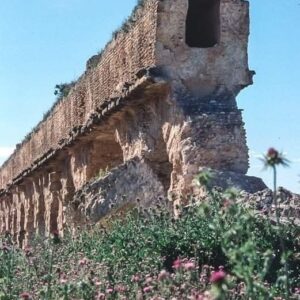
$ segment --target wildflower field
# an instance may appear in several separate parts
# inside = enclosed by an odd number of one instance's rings
[[[212,190],[205,200],[198,204],[191,201],[190,205],[179,209],[181,215],[175,219],[165,207],[158,207],[145,211],[137,207],[124,218],[112,220],[108,227],[101,227],[78,230],[77,234],[65,233],[64,237],[60,237],[57,232],[47,239],[36,239],[32,244],[23,250],[19,249],[11,242],[9,233],[3,238],[0,253],[0,299],[189,299],[297,299],[300,283],[299,273],[300,267],[299,255],[300,251],[299,228],[292,223],[281,226],[280,232],[277,225],[266,216],[260,216],[254,211],[236,203],[237,196],[231,191],[223,193]],[[282,240],[287,250],[284,254],[281,245]]]

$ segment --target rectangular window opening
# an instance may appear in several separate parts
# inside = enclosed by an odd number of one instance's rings
[[[189,4],[186,22],[186,43],[189,47],[206,48],[212,47],[219,43],[220,35],[220,0],[189,0]]]

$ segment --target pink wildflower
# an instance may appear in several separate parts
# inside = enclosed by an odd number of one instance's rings
[[[288,166],[289,162],[284,156],[283,154],[278,152],[276,149],[272,148],[270,148],[267,153],[264,157],[263,161],[264,161],[266,167],[274,167],[277,165],[279,165]]]
[[[20,298],[23,299],[28,300],[26,299],[31,299],[31,295],[27,292],[24,292],[20,294]]]
[[[137,275],[133,275],[131,278],[131,282],[135,282],[136,283],[141,281],[139,280],[141,280],[139,275],[135,274]]]
[[[163,270],[159,273],[158,278],[159,279],[157,280],[162,281],[168,278],[169,277],[169,273],[165,270]]]
[[[150,275],[147,275],[146,279],[145,280],[146,283],[148,284],[152,283],[153,279]]]
[[[97,300],[105,300],[105,294],[103,293],[98,293],[98,295],[96,297]]]
[[[173,268],[176,269],[176,270],[181,268],[182,266],[182,262],[178,257],[173,263]]]
[[[122,293],[126,292],[127,290],[127,288],[125,286],[120,284],[121,285],[117,285],[115,289],[117,292]]]
[[[108,288],[106,291],[107,294],[111,294],[115,291],[111,288]]]
[[[195,269],[196,267],[194,262],[190,261],[187,262],[183,265],[184,269],[190,271]]]
[[[144,287],[143,292],[146,293],[150,293],[153,289],[153,287],[151,286],[146,286],[148,287]]]
[[[276,158],[275,159],[278,157],[279,153],[276,149],[272,148],[270,148],[267,153],[267,156],[270,158],[274,158],[272,159]]]
[[[60,283],[62,284],[66,284],[68,282],[66,278],[62,278],[61,280],[60,278]]]
[[[214,284],[217,284],[223,282],[225,280],[226,274],[223,270],[219,270],[221,271],[213,272],[212,273],[210,278],[210,282]]]
[[[84,266],[88,264],[89,260],[86,258],[82,258],[84,259],[79,260],[78,265],[80,266]]]
[[[98,280],[95,281],[95,286],[98,287],[102,285],[102,282]]]

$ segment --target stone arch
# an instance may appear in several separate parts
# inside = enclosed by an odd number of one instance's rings
[[[85,183],[93,178],[101,177],[109,170],[123,163],[123,153],[121,147],[116,141],[114,131],[110,128],[103,128],[92,134],[88,140],[81,141],[78,146],[70,150],[70,163],[71,175],[75,191],[81,188]]]
[[[170,188],[170,177],[172,168],[167,151],[167,145],[163,135],[162,124],[165,122],[164,115],[166,113],[168,104],[162,99],[154,98],[134,107],[126,111],[123,116],[122,119],[116,127],[116,133],[117,139],[122,148],[125,162],[137,157],[143,160],[150,167],[161,183],[163,185],[165,192]]]
[[[120,144],[116,141],[115,136],[113,131],[109,134],[103,132],[103,131],[98,133],[98,134],[93,141],[90,151],[90,163],[89,167],[87,171],[87,178],[88,180],[94,177],[100,177],[105,175],[107,171],[123,163],[124,159],[123,158],[123,152]]]

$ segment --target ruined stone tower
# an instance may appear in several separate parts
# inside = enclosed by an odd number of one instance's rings
[[[104,52],[91,58],[88,62],[86,70],[73,87],[68,95],[56,103],[48,115],[22,143],[0,169],[0,231],[11,231],[21,242],[35,232],[45,234],[57,229],[61,231],[72,214],[83,214],[89,220],[96,221],[109,212],[111,205],[121,206],[138,198],[146,205],[162,196],[177,201],[197,192],[192,182],[200,167],[213,168],[223,185],[235,185],[250,192],[263,186],[258,180],[244,176],[248,168],[248,152],[241,113],[236,104],[236,97],[240,90],[252,83],[252,72],[248,70],[247,50],[249,27],[248,2],[243,0],[145,0],[137,7],[128,21],[105,48]],[[98,176],[101,169],[109,171],[103,176]],[[71,202],[74,210],[68,210]],[[86,199],[86,193],[93,197]]]

